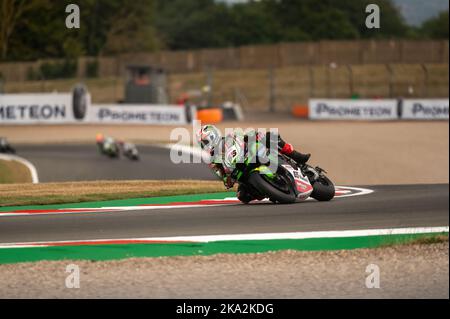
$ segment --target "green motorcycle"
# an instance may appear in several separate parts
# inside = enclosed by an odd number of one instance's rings
[[[100,148],[101,153],[111,158],[119,158],[120,156],[120,149],[118,143],[113,139],[108,137],[101,143]]]
[[[335,197],[335,188],[333,182],[325,175],[325,171],[319,167],[313,167],[306,164],[300,165],[288,157],[280,153],[278,149],[272,152],[262,143],[257,141],[253,143],[245,143],[235,137],[227,137],[224,142],[222,161],[225,169],[231,173],[231,177],[237,181],[240,189],[245,189],[247,196],[238,198],[247,205],[252,199],[262,200],[266,198],[275,203],[286,204],[308,200],[309,196],[319,201],[329,201]]]

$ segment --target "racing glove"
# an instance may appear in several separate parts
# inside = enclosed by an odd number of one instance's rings
[[[230,189],[234,186],[235,182],[235,181],[231,176],[227,175],[223,178],[223,180],[224,184],[227,189]]]
[[[233,187],[235,183],[235,180],[228,174],[226,174],[222,166],[222,165],[214,163],[213,163],[209,165],[209,166],[218,177],[223,181],[224,185],[227,189],[229,189]]]

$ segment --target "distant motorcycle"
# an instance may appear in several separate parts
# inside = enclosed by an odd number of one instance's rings
[[[107,156],[111,158],[119,158],[120,156],[120,149],[118,144],[113,138],[109,137],[108,137],[101,141],[102,142],[97,142],[97,144],[101,153],[102,154]]]
[[[15,149],[11,146],[6,138],[2,137],[0,137],[0,153],[9,153],[14,154],[16,153]]]
[[[122,147],[122,151],[123,155],[129,159],[134,161],[138,161],[140,159],[139,152],[135,144],[127,142],[123,142],[122,144],[121,142]]]

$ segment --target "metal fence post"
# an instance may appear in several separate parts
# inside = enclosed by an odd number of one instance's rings
[[[327,98],[331,98],[331,69],[330,65],[326,65],[327,81]]]
[[[211,68],[210,66],[207,70],[207,85],[208,89],[207,100],[207,104],[210,108],[212,106],[213,96],[213,73]]]
[[[308,69],[309,69],[309,78],[310,90],[309,97],[312,98],[314,97],[315,93],[315,89],[314,72],[313,67],[311,64]]]
[[[394,73],[392,67],[391,68],[390,64],[386,64],[386,67],[388,71],[389,75],[389,98],[392,98],[393,96],[393,83]]]
[[[429,75],[429,71],[425,64],[421,64],[421,66],[424,72],[424,78],[422,92],[423,97],[428,97],[428,89]]]
[[[349,84],[350,96],[353,97],[354,91],[353,73],[353,72],[352,68],[350,64],[348,64],[346,65],[348,70],[349,76]]]
[[[275,91],[275,72],[273,67],[272,65],[269,69],[268,75],[269,79],[269,111],[272,113],[274,113],[276,109],[275,102],[276,104]]]

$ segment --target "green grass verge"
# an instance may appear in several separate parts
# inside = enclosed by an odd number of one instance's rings
[[[407,238],[403,241],[397,241],[396,238],[391,238],[384,243],[381,247],[390,247],[398,245],[426,245],[437,244],[449,241],[449,237],[448,233],[446,234],[426,234],[422,236]]]
[[[32,181],[31,174],[28,168],[23,164],[13,160],[9,161],[0,159],[0,184],[13,183],[31,183]]]
[[[204,243],[180,243],[158,244],[133,244],[111,245],[66,246],[54,247],[16,248],[0,249],[0,264],[5,264],[25,262],[33,262],[45,260],[86,260],[99,261],[132,258],[181,256],[204,256],[225,253],[239,254],[246,253],[260,253],[284,250],[313,251],[326,250],[341,250],[384,247],[393,245],[426,242],[436,242],[434,238],[448,241],[448,233],[442,234],[390,235],[338,238],[289,239],[285,240],[257,240],[227,241]]]
[[[46,205],[37,205],[15,206],[0,207],[0,212],[9,212],[17,210],[32,210],[39,209],[43,210],[50,209],[59,209],[82,208],[90,208],[113,207],[133,206],[157,204],[167,204],[179,202],[193,202],[202,200],[223,199],[227,197],[235,197],[237,193],[230,191],[228,192],[222,192],[193,194],[173,196],[156,197],[152,196],[139,198],[116,199],[108,201],[93,201],[73,203],[54,204]]]
[[[164,181],[152,180],[150,181],[105,181],[83,182],[50,183],[28,184],[0,185],[0,207],[15,206],[78,203],[88,202],[107,201],[118,199],[143,198],[195,194],[223,192],[225,189],[222,183],[218,181],[178,180],[166,180]]]

